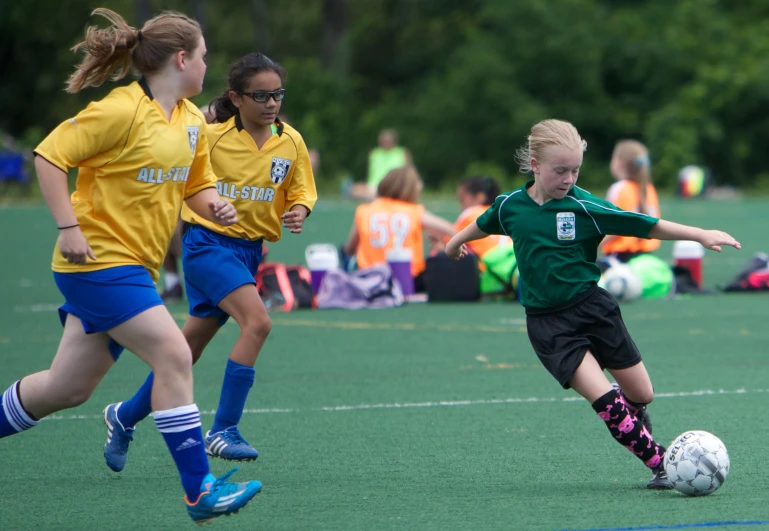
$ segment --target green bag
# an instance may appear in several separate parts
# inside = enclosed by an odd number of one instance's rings
[[[509,244],[491,249],[482,256],[481,260],[485,266],[485,271],[481,272],[480,283],[481,296],[491,296],[491,295],[516,297],[518,285],[518,268],[513,245]]]
[[[641,279],[642,289],[641,298],[664,298],[668,296],[673,288],[674,276],[672,269],[665,261],[656,256],[649,254],[642,254],[628,261],[628,265],[636,274]]]

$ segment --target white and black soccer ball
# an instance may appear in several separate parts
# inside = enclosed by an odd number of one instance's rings
[[[671,444],[664,455],[664,467],[669,479],[678,492],[691,496],[703,496],[711,494],[723,484],[730,470],[730,460],[726,448],[719,438],[708,432],[695,430],[682,433]]]
[[[626,264],[620,263],[616,263],[604,272],[599,281],[598,285],[610,293],[619,301],[630,301],[638,299],[642,295],[643,288],[641,280],[631,267]]]

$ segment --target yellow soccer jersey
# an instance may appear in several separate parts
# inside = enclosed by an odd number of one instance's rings
[[[157,281],[159,268],[165,256],[184,200],[201,190],[216,187],[216,178],[210,163],[208,142],[204,133],[205,121],[197,106],[186,100],[180,101],[174,109],[170,121],[152,95],[144,79],[116,89],[100,101],[92,103],[75,117],[62,123],[36,148],[35,153],[65,171],[73,167],[79,168],[76,190],[70,198],[82,230],[97,258],[82,265],[69,263],[62,257],[57,244],[53,258],[53,269],[59,273],[91,271],[124,265],[143,265]]]
[[[187,206],[183,206],[182,217],[185,221],[202,225],[211,230],[226,236],[253,241],[262,238],[272,242],[277,241],[281,236],[281,215],[295,205],[302,205],[312,210],[317,199],[317,194],[307,148],[300,134],[289,125],[276,121],[277,131],[259,150],[251,136],[242,126],[239,114],[222,124],[209,124],[207,128],[208,141],[211,148],[211,163],[218,178],[217,189],[221,197],[232,202],[236,208],[239,220],[236,224],[226,227],[216,225],[195,215]]]

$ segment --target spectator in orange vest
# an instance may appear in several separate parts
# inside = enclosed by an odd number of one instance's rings
[[[456,195],[462,210],[454,225],[455,230],[459,232],[472,223],[491,206],[496,198],[501,192],[499,184],[493,179],[489,177],[472,176],[464,179],[458,184]],[[469,249],[480,258],[491,249],[503,245],[512,244],[512,240],[506,236],[491,235],[485,238],[473,241],[468,243]]]
[[[650,166],[650,160],[647,148],[640,142],[633,140],[623,140],[616,144],[610,165],[610,169],[617,182],[610,187],[607,193],[607,200],[616,206],[623,210],[644,214],[654,217],[660,217],[659,201],[656,190],[651,181]],[[606,255],[614,256],[622,262],[626,262],[639,254],[654,252],[660,245],[660,240],[621,236],[609,236],[602,241],[602,252]]]
[[[342,250],[348,256],[356,255],[358,269],[362,269],[386,262],[386,254],[390,249],[402,247],[412,250],[412,273],[417,291],[425,291],[422,277],[425,267],[423,232],[426,231],[440,237],[451,237],[455,232],[454,227],[447,221],[427,211],[423,205],[418,204],[423,185],[418,173],[412,165],[389,171],[377,188],[377,199],[369,203],[358,206],[348,239]]]

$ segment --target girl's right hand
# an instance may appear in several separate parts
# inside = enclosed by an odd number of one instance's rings
[[[69,228],[60,230],[58,241],[60,251],[62,255],[69,263],[78,264],[85,264],[88,257],[95,261],[97,259],[93,251],[90,247],[82,231],[79,226]]]
[[[446,246],[445,251],[446,255],[454,260],[458,260],[462,258],[468,254],[467,248],[465,244],[455,245],[453,241],[450,241]]]

